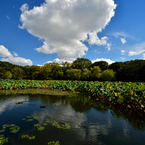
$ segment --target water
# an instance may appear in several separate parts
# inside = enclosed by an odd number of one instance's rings
[[[87,98],[81,97],[52,96],[42,95],[26,95],[18,96],[0,96],[0,130],[2,130],[2,125],[7,124],[14,124],[20,127],[20,130],[16,133],[10,133],[10,127],[5,129],[5,132],[0,133],[0,134],[4,134],[5,137],[9,137],[8,141],[10,141],[4,145],[40,145],[47,145],[51,141],[59,141],[60,145],[137,145],[143,145],[145,141],[145,122],[143,117],[142,119],[135,117],[131,116],[119,110],[114,110],[110,109],[103,104],[95,102]],[[38,131],[34,124],[38,124],[42,125],[46,122],[46,118],[52,121],[57,121],[61,125],[67,123],[72,127],[69,129],[60,129],[52,125],[52,123],[48,123],[43,131]],[[36,139],[34,140],[22,139],[22,134],[35,135]],[[25,121],[31,118],[27,116],[35,117],[34,116],[40,117],[37,119],[33,119],[33,121]],[[16,101],[22,101],[24,104],[17,104],[16,106]],[[46,108],[40,108],[40,105],[46,105]],[[21,120],[25,118],[26,120]]]

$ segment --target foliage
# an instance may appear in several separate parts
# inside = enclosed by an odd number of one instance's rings
[[[87,69],[89,69],[92,64],[92,63],[89,59],[83,58],[78,58],[74,61],[73,62],[71,66],[73,68],[77,69],[81,69],[82,70],[86,68]]]
[[[4,145],[3,144],[8,142],[8,136],[6,139],[5,137],[2,133],[0,136],[0,145]]]
[[[68,90],[75,91],[84,92],[90,95],[95,98],[96,97],[102,97],[102,95],[104,99],[109,99],[111,104],[116,102],[124,104],[124,103],[128,104],[128,103],[137,105],[141,107],[141,105],[144,105],[145,107],[145,83],[141,83],[137,82],[136,83],[128,82],[108,82],[88,81],[67,81],[49,80],[45,81],[23,80],[1,80],[0,83],[0,89],[16,89],[35,88],[47,88],[51,89]]]
[[[9,71],[7,71],[4,76],[5,79],[11,79],[12,77],[12,73]]]
[[[109,66],[107,62],[105,61],[96,61],[98,62],[94,62],[91,67],[98,66],[99,66],[102,71],[103,71],[109,68]]]
[[[29,139],[30,140],[35,139],[35,136],[31,135],[33,136],[30,136],[27,134],[20,136],[23,138]]]
[[[86,69],[83,69],[81,76],[81,80],[88,80],[89,79],[91,75],[91,71],[85,68]]]
[[[95,67],[91,68],[91,73],[92,71],[91,76],[92,80],[94,80],[94,81],[99,79],[101,75],[101,70],[99,66],[93,66]]]
[[[23,71],[22,69],[18,67],[15,67],[11,70],[13,79],[22,79]]]
[[[68,78],[71,78],[73,80],[80,80],[81,74],[81,70],[79,69],[68,69],[66,72]]]
[[[52,141],[47,144],[49,145],[60,145],[59,142],[60,141]]]
[[[111,70],[107,69],[109,70],[104,70],[101,75],[101,79],[104,81],[108,81],[115,80],[115,72],[114,74],[113,70]]]

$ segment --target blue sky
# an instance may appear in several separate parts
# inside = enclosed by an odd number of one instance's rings
[[[42,65],[48,62],[59,62],[66,61],[71,62],[79,57],[87,58],[93,62],[103,60],[107,61],[110,64],[116,61],[125,61],[139,59],[145,59],[145,8],[144,10],[145,0],[70,0],[37,0],[33,1],[23,0],[1,0],[0,3],[0,61],[7,61],[14,64],[23,65]]]

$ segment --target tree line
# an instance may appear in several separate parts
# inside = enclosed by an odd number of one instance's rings
[[[41,80],[72,80],[93,81],[120,81],[129,82],[127,81],[136,82],[145,82],[145,60],[137,60],[139,59],[122,62],[115,62],[109,65],[106,61],[99,61],[92,63],[89,59],[83,58],[77,58],[76,60],[71,63],[65,62],[64,62],[60,64],[52,62],[53,63],[45,63],[44,66],[39,66],[35,65],[29,66],[21,66],[12,64],[8,62],[6,62],[0,61],[0,79],[22,79]]]

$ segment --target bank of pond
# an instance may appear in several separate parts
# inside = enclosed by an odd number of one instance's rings
[[[94,100],[104,102],[108,104],[109,105],[125,109],[127,112],[131,113],[135,113],[141,116],[144,116],[145,112],[145,83],[141,82],[135,82],[137,83],[129,82],[109,82],[89,81],[81,81],[51,80],[43,80],[45,81],[39,80],[0,80],[0,93],[3,94],[7,93],[8,94],[13,94],[16,90],[20,93],[37,93],[46,94],[51,91],[54,90],[60,90],[57,94],[67,95],[67,91],[75,92],[79,92],[87,94],[87,96],[93,99]],[[29,89],[35,89],[37,90],[31,91],[26,91]],[[37,89],[42,89],[42,91],[38,90]],[[19,92],[18,90],[24,90]],[[45,90],[50,90],[48,91]]]

